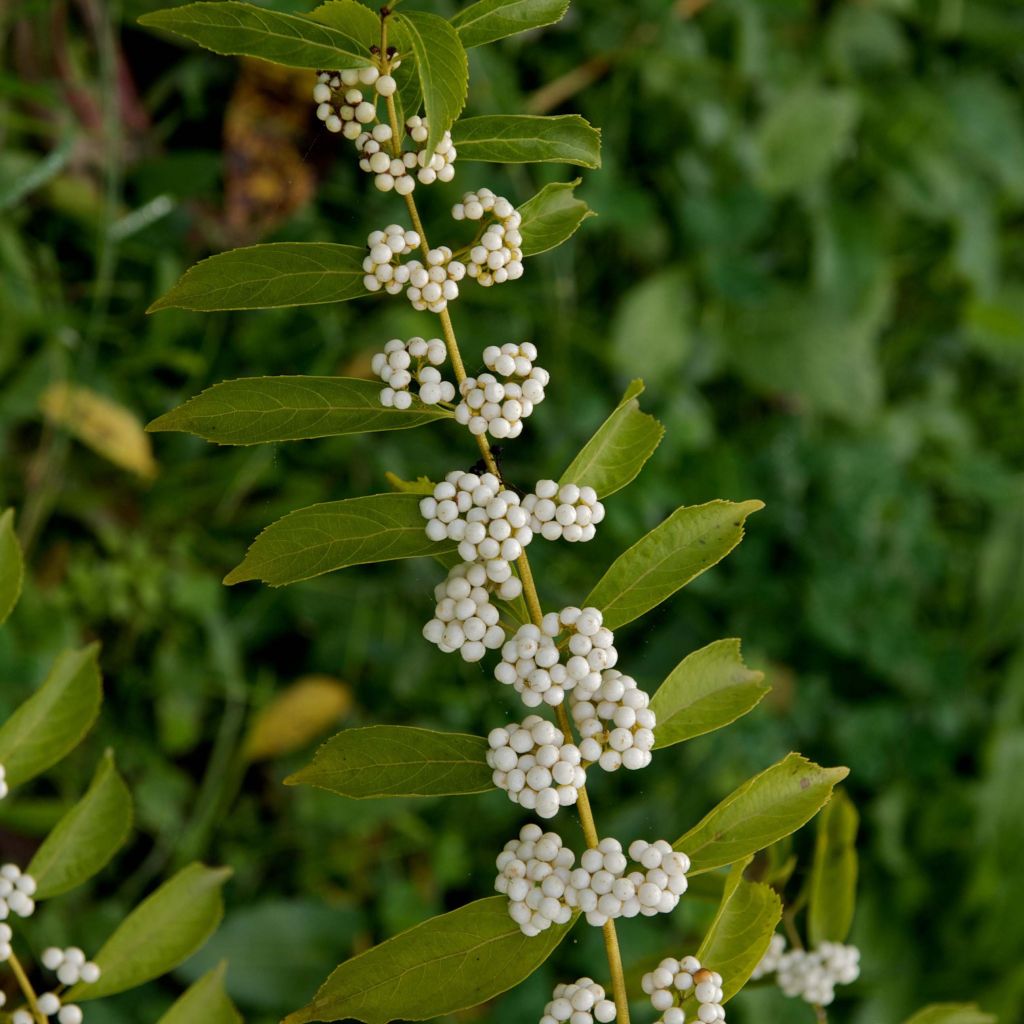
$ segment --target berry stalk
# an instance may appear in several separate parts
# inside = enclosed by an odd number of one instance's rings
[[[7,961],[21,989],[30,1010],[37,1024],[48,1024],[47,1017],[39,1010],[38,998],[30,981],[15,953],[12,951]]]

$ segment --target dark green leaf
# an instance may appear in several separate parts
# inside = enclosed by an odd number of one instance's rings
[[[510,35],[555,23],[561,20],[569,5],[569,0],[479,0],[459,11],[451,21],[457,30],[466,48],[482,45]]]
[[[379,14],[362,3],[358,0],[328,0],[309,12],[309,18],[347,34],[355,43],[359,54],[368,54],[371,47],[380,43],[381,27]],[[359,63],[368,63],[365,58]]]
[[[612,324],[612,354],[616,365],[625,372],[634,373],[650,381],[655,389],[662,383],[668,386],[679,386],[676,371],[685,364],[693,344],[690,325],[692,314],[692,297],[687,273],[680,267],[669,267],[651,275],[629,289],[617,307]]]
[[[818,816],[815,852],[811,875],[808,917],[808,938],[813,948],[825,941],[844,942],[849,934],[855,909],[858,866],[856,848],[858,817],[856,809],[844,790],[839,789]]]
[[[4,623],[20,596],[23,579],[23,561],[20,545],[14,530],[14,509],[8,509],[0,515],[0,624]]]
[[[983,1011],[974,1003],[945,1003],[926,1006],[905,1021],[905,1024],[999,1024],[996,1016]]]
[[[524,256],[533,256],[557,247],[573,235],[583,221],[594,214],[584,202],[574,197],[574,191],[582,179],[577,179],[572,182],[548,184],[518,209],[522,216],[521,233],[523,237],[522,249]]]
[[[600,132],[578,115],[543,116],[523,115],[488,115],[459,120],[453,130],[453,138],[460,160],[506,163],[556,162],[591,168],[600,168]]]
[[[227,966],[226,962],[221,962],[218,966],[203,976],[186,991],[159,1020],[157,1024],[242,1024],[242,1019],[225,992],[224,981]]]
[[[415,401],[408,411],[382,407],[379,397],[382,385],[379,381],[328,377],[285,376],[249,378],[218,383],[182,405],[158,418],[147,426],[148,431],[185,431],[223,445],[243,445],[415,427],[451,416],[444,410]]]

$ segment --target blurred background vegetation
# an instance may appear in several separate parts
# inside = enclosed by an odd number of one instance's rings
[[[861,892],[854,932],[865,970],[829,1012],[833,1022],[895,1022],[926,1001],[976,997],[1008,1023],[1024,1014],[1024,875],[1019,871],[1024,774],[1024,7],[1016,0],[632,0],[578,0],[560,26],[471,53],[471,113],[579,111],[604,130],[604,170],[587,174],[581,192],[598,213],[566,247],[533,261],[517,287],[467,291],[453,311],[471,365],[485,344],[533,339],[554,379],[548,397],[504,462],[519,483],[558,474],[636,375],[669,433],[639,480],[618,496],[594,545],[537,549],[542,594],[552,606],[578,601],[612,557],[679,504],[758,497],[768,503],[728,561],[620,637],[630,672],[652,689],[684,653],[724,636],[743,636],[747,663],[765,669],[774,690],[761,708],[732,728],[665,751],[641,777],[603,776],[593,788],[601,829],[623,837],[680,834],[735,785],[791,750],[852,768],[849,790],[861,809]],[[401,303],[367,303],[238,314],[143,313],[190,263],[214,251],[267,239],[361,241],[371,228],[401,218],[397,201],[369,188],[345,144],[317,130],[307,74],[182,49],[133,25],[156,0],[21,0],[0,12],[0,506],[15,504],[32,571],[27,594],[0,640],[0,717],[29,692],[56,651],[87,636],[102,639],[108,698],[101,732],[50,787],[0,807],[0,849],[26,850],[78,790],[100,744],[113,744],[139,801],[137,839],[114,873],[42,915],[37,934],[93,946],[128,902],[193,856],[235,867],[226,926],[178,980],[230,956],[229,988],[251,1023],[264,1024],[302,1003],[335,963],[378,939],[490,890],[494,855],[520,818],[503,794],[427,802],[357,803],[280,785],[337,726],[389,720],[480,732],[516,711],[503,689],[418,638],[440,570],[424,561],[353,570],[282,590],[219,584],[261,526],[303,504],[385,490],[384,472],[437,476],[474,451],[455,427],[251,449],[219,449],[180,435],[141,436],[138,426],[222,378],[285,373],[368,375],[370,356],[387,338],[431,331],[430,320]],[[549,966],[508,996],[459,1020],[534,1020],[556,975],[603,974],[599,942],[579,929]],[[423,191],[436,244],[455,192],[485,184],[519,202],[564,170],[459,164],[455,186]],[[690,946],[714,905],[695,898],[672,921],[623,927],[629,966]],[[755,986],[729,1006],[730,1022],[811,1022],[811,1009]],[[174,989],[156,987],[89,1009],[90,1024],[155,1020]],[[274,0],[278,9],[309,10],[303,0]]]

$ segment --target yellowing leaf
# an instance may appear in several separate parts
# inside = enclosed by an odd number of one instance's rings
[[[157,466],[153,457],[150,439],[144,431],[141,420],[131,411],[85,387],[59,382],[48,387],[40,399],[40,408],[47,420],[66,429],[80,441],[114,464],[147,480],[152,479],[157,474]]]
[[[336,725],[352,705],[351,691],[346,684],[330,677],[321,675],[310,675],[299,679],[279,694],[257,714],[251,726],[245,747],[245,755],[248,761],[264,760],[281,756],[303,747]]]

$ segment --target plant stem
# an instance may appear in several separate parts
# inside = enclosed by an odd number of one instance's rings
[[[20,987],[32,1014],[38,1024],[47,1024],[47,1019],[39,1009],[35,991],[17,956],[12,952],[7,961]]]

